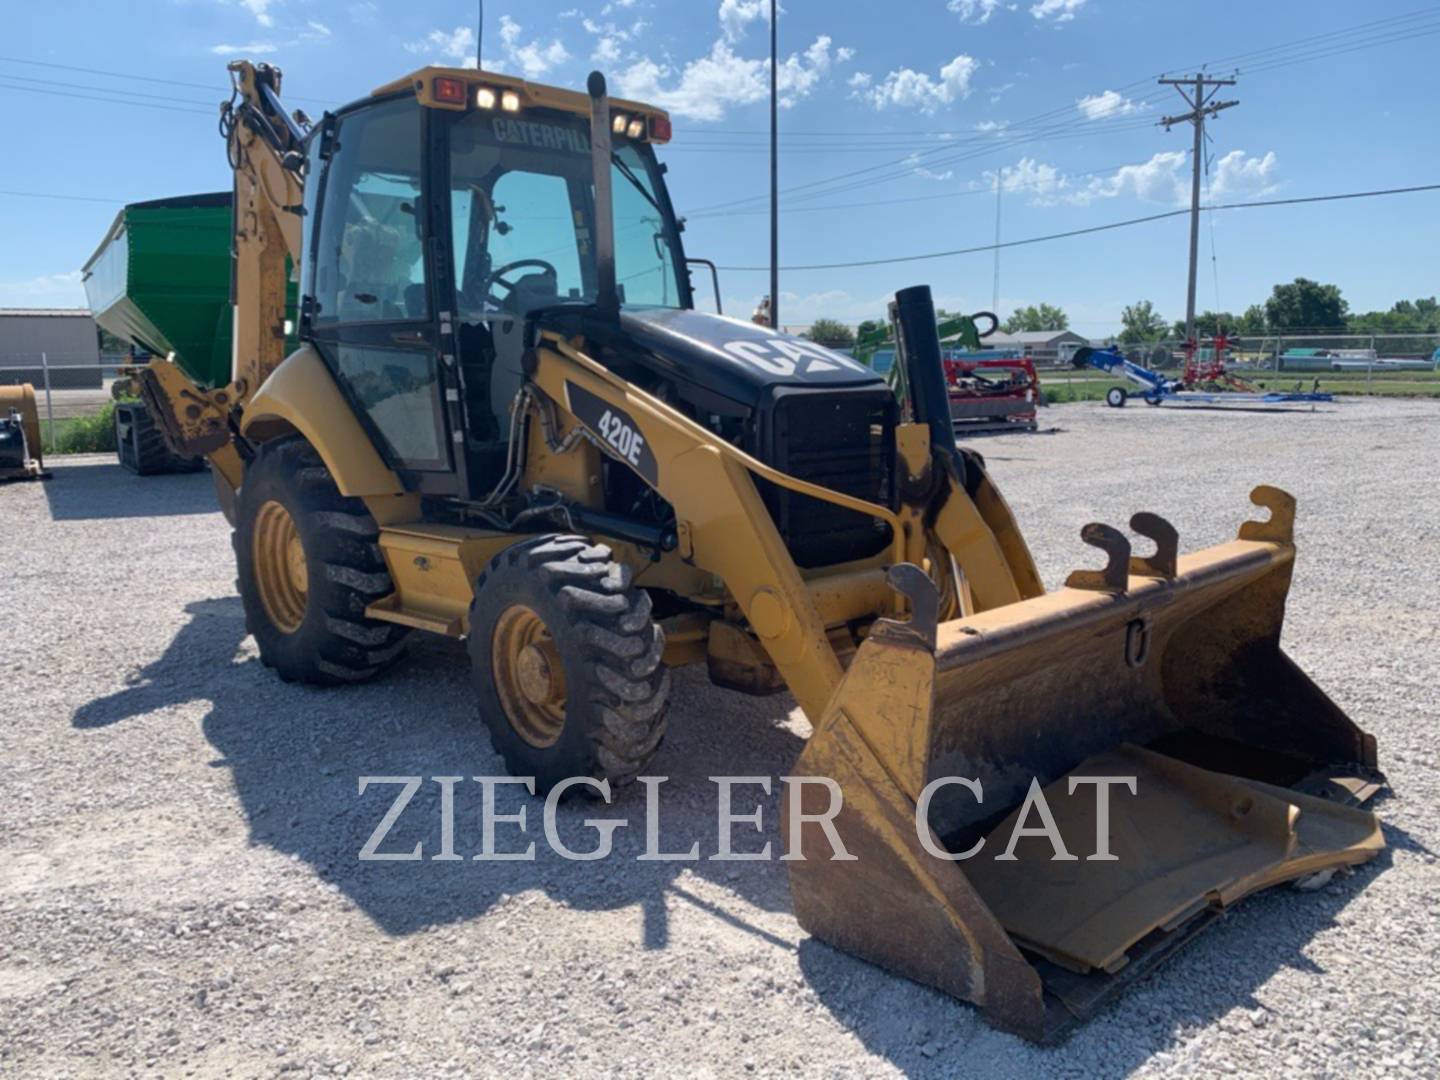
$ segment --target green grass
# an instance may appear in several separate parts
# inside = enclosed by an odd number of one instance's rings
[[[55,421],[53,428],[42,420],[42,437],[48,454],[73,454],[114,452],[116,448],[114,425],[114,402],[106,402],[97,413],[87,416],[71,418]]]

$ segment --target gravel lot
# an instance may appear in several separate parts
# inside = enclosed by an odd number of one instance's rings
[[[1139,508],[1170,516],[1186,550],[1232,537],[1254,483],[1273,482],[1298,496],[1300,555],[1284,640],[1300,664],[1377,739],[1393,791],[1378,801],[1389,848],[1380,859],[1310,895],[1284,889],[1254,898],[1060,1048],[1040,1050],[988,1028],[971,1008],[807,940],[793,921],[783,863],[634,863],[644,839],[642,802],[562,809],[560,832],[578,847],[593,837],[581,818],[629,813],[611,861],[571,864],[540,846],[536,862],[358,862],[356,855],[397,789],[356,792],[358,775],[472,776],[503,771],[473,715],[462,645],[421,640],[401,667],[371,686],[321,691],[283,685],[261,666],[243,630],[227,533],[206,475],[137,479],[103,458],[56,460],[51,482],[0,488],[5,719],[0,735],[0,1073],[217,1075],[649,1074],[960,1075],[1433,1075],[1440,1048],[1440,774],[1435,735],[1439,713],[1440,403],[1389,401],[1340,404],[1315,414],[1262,415],[1072,405],[1043,414],[1060,431],[981,444],[1053,588],[1071,567],[1095,561],[1076,534],[1090,519],[1122,524]],[[712,774],[784,775],[809,728],[786,697],[754,700],[711,688],[699,672],[678,673],[670,736],[650,772],[669,776],[663,810],[666,849],[716,851]],[[390,852],[437,843],[438,786],[426,784],[385,845]],[[456,788],[457,850],[478,851],[478,784]],[[778,839],[777,800],[768,799],[765,832]]]

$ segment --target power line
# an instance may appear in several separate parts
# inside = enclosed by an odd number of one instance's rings
[[[993,180],[990,188],[971,188],[928,195],[815,206],[787,207],[787,213],[820,212],[943,200],[962,197],[994,194]],[[1105,175],[1123,167],[1131,162],[1121,162],[1114,165],[1093,168],[1083,172],[1058,173],[1052,178],[1023,182],[1004,184],[1004,194],[1025,190],[1053,188],[1058,192],[1066,181]],[[769,212],[762,210],[730,210],[686,215],[687,220],[703,220],[710,217],[752,216]]]
[[[935,167],[953,164],[1047,138],[1068,137],[1061,133],[1076,125],[1070,122],[1039,130],[1031,134],[1017,133],[1017,137],[986,140],[987,145],[949,156],[926,160],[929,156],[951,150],[948,145],[915,152],[903,157],[786,189],[782,194],[791,196],[791,200],[818,198],[907,176],[917,167]],[[1087,130],[1070,135],[1110,134],[1118,131],[1151,127],[1153,122],[1146,120],[1122,125],[1087,125]],[[694,214],[730,209],[757,202],[762,197],[748,197],[698,208]]]
[[[832,263],[789,266],[781,268],[789,271],[841,269],[914,262],[1016,247],[1112,230],[1191,214],[1190,209],[1186,208],[1115,222],[997,244],[988,244],[939,252]],[[1357,192],[1205,206],[1200,209],[1207,212],[1225,210],[1305,204],[1440,190],[1440,184],[1425,185]],[[739,266],[722,266],[717,269],[733,272],[768,271],[769,267]]]
[[[179,104],[188,104],[209,107],[218,110],[218,101],[211,107],[211,103],[187,98],[176,98],[171,95],[149,94],[137,91],[112,89],[108,87],[73,83],[66,81],[50,80],[19,76],[0,72],[0,78],[10,81],[57,87],[74,91],[79,90],[93,91],[104,94],[119,94],[129,97],[135,97]]]
[[[20,64],[58,70],[71,71],[90,75],[199,89],[225,94],[229,94],[229,87],[212,83],[201,83],[162,78],[137,74],[133,72],[119,72],[16,57],[0,56],[0,62]],[[325,105],[333,104],[329,100],[295,95],[287,95],[287,100],[304,101]]]
[[[1282,53],[1310,45],[1317,54],[1332,47],[1351,47],[1356,45],[1356,35],[1373,34],[1402,34],[1406,37],[1414,36],[1415,27],[1402,28],[1395,25],[1419,20],[1425,25],[1439,14],[1433,7],[1425,7],[1403,14],[1370,21],[1245,52],[1233,54],[1200,62],[1177,65],[1119,88],[1121,90],[1149,84],[1152,79],[1173,70],[1185,70],[1203,67],[1218,68],[1277,53]],[[932,136],[969,134],[968,130],[919,130],[866,132],[833,129],[821,131],[785,131],[787,137],[820,137],[831,136],[887,138],[897,136]],[[768,136],[768,129],[729,129],[684,127],[675,129],[687,135]],[[1070,111],[1073,106],[1068,104],[1041,116]],[[1346,40],[1321,46],[1315,43],[1341,37]],[[1267,57],[1276,61],[1280,57]]]
[[[1434,17],[1437,13],[1432,9],[1423,9],[1408,14],[1359,24],[1327,33],[1238,54],[1226,59],[1244,59],[1296,48],[1321,39],[1348,36],[1348,40],[1329,46],[1314,47],[1287,57],[1275,57],[1250,71],[1264,71],[1401,40],[1408,40],[1440,33],[1440,22],[1423,21],[1427,16]],[[906,164],[911,159],[901,158],[894,161],[825,178],[789,189],[784,194],[835,184],[844,180],[880,171],[889,166]],[[1073,118],[1068,121],[1054,124],[1048,128],[1038,130],[1024,139],[995,145],[996,149],[1053,136],[1057,132],[1078,125],[1093,131],[1099,122]],[[1023,134],[1027,126],[1061,114],[1070,115],[1076,107],[1071,103],[1028,118],[1011,129]],[[740,206],[756,201],[758,197],[749,197],[701,208],[701,210],[717,210]],[[1133,105],[1148,105],[1162,95],[1152,91],[1131,101]],[[1399,28],[1393,26],[1377,31],[1378,27],[1394,22],[1422,20],[1419,24]],[[1119,93],[1147,84],[1153,76],[1119,87]],[[942,145],[913,155],[916,159],[946,150]],[[872,178],[865,183],[896,178],[892,175]],[[1366,32],[1373,34],[1371,38],[1355,37]]]
[[[116,204],[123,204],[124,200],[109,198],[69,195],[63,194],[8,190],[0,190],[0,196],[38,198],[71,201],[79,201]]]
[[[13,86],[0,83],[0,89],[46,95],[52,97],[62,97],[93,101],[113,105],[146,108],[156,110],[210,116],[217,115],[216,111],[189,107],[171,106],[138,101],[131,101],[96,95],[74,93],[58,90],[48,90],[35,87]]]

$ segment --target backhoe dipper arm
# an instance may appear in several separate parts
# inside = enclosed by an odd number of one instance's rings
[[[241,405],[284,358],[287,283],[286,258],[296,263],[300,259],[305,129],[309,124],[302,115],[288,116],[280,102],[281,71],[269,65],[236,60],[229,65],[235,94],[222,110],[221,126],[234,176],[233,256],[232,299],[236,315],[231,383]]]
[[[287,260],[298,261],[301,247],[305,117],[287,117],[279,99],[281,71],[268,65],[237,60],[229,65],[233,86],[232,99],[221,108],[220,128],[234,174],[231,299],[234,322],[231,379],[226,387],[199,387],[169,359],[155,359],[138,372],[138,385],[171,450],[182,455],[206,455],[215,469],[222,507],[227,508],[243,477],[243,463],[231,433],[231,420],[285,357],[286,328]]]

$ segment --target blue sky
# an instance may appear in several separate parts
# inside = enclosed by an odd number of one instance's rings
[[[1163,212],[1188,201],[1190,128],[1159,128],[1156,120],[1185,106],[1153,77],[1209,63],[1216,74],[1239,70],[1239,104],[1211,123],[1210,182],[1216,203],[1426,184],[1440,180],[1436,78],[1440,4],[1308,0],[1190,3],[1084,0],[893,0],[889,4],[787,0],[781,13],[783,188],[782,265],[805,265],[924,253],[993,243],[999,176],[1002,239],[1020,239]],[[0,194],[0,305],[83,306],[78,271],[122,203],[230,185],[214,118],[230,57],[249,56],[282,66],[287,100],[316,115],[426,62],[475,63],[472,0],[146,0],[5,5],[0,16],[0,90],[6,148],[0,190],[71,198]],[[678,210],[689,217],[687,252],[732,267],[763,266],[769,254],[763,201],[767,183],[767,0],[489,0],[483,66],[572,87],[599,66],[618,90],[671,108],[677,136],[662,151]],[[1339,284],[1354,310],[1440,292],[1440,192],[1350,202],[1219,212],[1202,221],[1200,307],[1235,310],[1264,299],[1273,283],[1303,275]],[[1062,306],[1082,333],[1114,331],[1122,305],[1148,298],[1171,320],[1183,314],[1188,223],[1185,217],[1004,251],[1000,263],[1001,311],[1039,300]],[[854,322],[879,313],[894,289],[927,281],[944,307],[973,311],[992,306],[994,256],[983,253],[898,265],[783,273],[781,319],[802,325],[821,315]],[[747,314],[767,285],[765,273],[723,271],[726,309]]]

